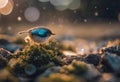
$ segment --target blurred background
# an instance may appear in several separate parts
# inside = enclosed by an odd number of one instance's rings
[[[119,38],[120,32],[119,33],[120,27],[120,0],[75,0],[0,0],[1,1],[0,4],[0,13],[1,11],[0,18],[0,33],[3,34],[15,34],[20,31],[25,30],[32,27],[41,26],[45,26],[53,30],[57,35],[58,36],[69,35],[75,37],[82,38],[97,39],[102,37],[103,38]],[[6,3],[6,5],[9,5],[5,8],[4,8]],[[1,6],[4,5],[4,7]]]

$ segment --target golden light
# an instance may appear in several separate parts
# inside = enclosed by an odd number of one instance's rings
[[[19,15],[17,18],[18,21],[22,21],[22,19]]]
[[[74,52],[70,51],[63,51],[63,54],[66,56],[76,56],[78,55]]]
[[[97,12],[95,12],[94,15],[97,16],[100,14]]]
[[[7,4],[9,0],[0,0],[0,8],[4,8]]]
[[[8,15],[12,12],[14,4],[13,0],[9,0],[7,4],[2,8],[0,8],[0,13],[4,15]]]

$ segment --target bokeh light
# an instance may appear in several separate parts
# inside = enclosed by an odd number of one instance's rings
[[[8,3],[9,0],[0,0],[0,8],[1,8],[5,7]]]
[[[8,30],[11,31],[12,29],[12,27],[10,26],[8,26]]]
[[[86,19],[84,19],[85,24],[87,22],[89,21]]]
[[[50,0],[50,3],[55,6],[66,6],[70,4],[73,0]]]
[[[18,16],[17,19],[18,21],[22,21],[22,17]]]
[[[38,0],[41,2],[49,2],[49,0]]]
[[[69,6],[68,7],[69,9],[74,10],[79,8],[80,6],[80,0],[73,0]]]
[[[34,22],[38,20],[40,16],[40,13],[38,9],[34,7],[29,7],[25,10],[24,15],[27,21],[32,22]]]
[[[5,7],[0,8],[0,13],[4,15],[7,15],[11,13],[13,9],[14,5],[13,0],[9,0],[6,5],[3,6]]]
[[[59,11],[63,11],[67,9],[75,10],[76,9],[80,8],[80,0],[39,0],[41,2],[49,2],[50,1],[50,2],[55,8],[56,9]]]
[[[94,15],[97,16],[100,14],[97,12],[95,12]]]
[[[69,6],[56,6],[55,8],[60,11],[66,10],[68,7]]]

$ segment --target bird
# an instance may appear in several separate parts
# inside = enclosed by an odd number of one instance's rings
[[[35,27],[27,30],[28,31],[22,31],[17,33],[20,34],[27,33],[28,34],[25,38],[25,42],[29,42],[30,44],[33,43],[41,43],[46,41],[51,35],[55,35],[56,34],[52,33],[53,32],[49,29],[43,26],[37,26],[39,27]]]

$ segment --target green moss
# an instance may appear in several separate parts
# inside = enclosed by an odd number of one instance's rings
[[[76,50],[75,51],[75,46],[69,45],[63,44],[65,43],[61,43],[61,48],[62,50],[66,50],[75,52]]]
[[[31,64],[35,66],[37,70],[35,74],[37,73],[41,74],[43,72],[48,68],[55,65],[62,65],[62,60],[61,62],[62,55],[61,50],[59,45],[60,44],[55,41],[55,40],[51,40],[47,43],[44,43],[39,45],[35,45],[27,46],[21,51],[13,55],[13,58],[16,59],[17,62],[12,68],[13,73],[17,75],[28,75],[29,77],[29,74],[26,74],[25,71],[25,67],[29,64]]]
[[[63,66],[63,68],[61,70],[62,73],[73,74],[78,75],[82,75],[86,74],[86,73],[88,70],[87,64],[85,62],[77,61],[74,60],[70,65],[67,65]]]
[[[8,63],[7,59],[1,56],[0,57],[0,69],[2,69],[6,67]]]
[[[6,70],[4,69],[5,70],[0,70],[0,82],[19,82],[18,79],[11,74]]]
[[[44,77],[40,79],[41,80],[36,82],[86,82],[84,80],[80,79],[79,79],[76,77],[72,75],[68,75],[56,73],[54,74],[52,74],[48,77]]]

